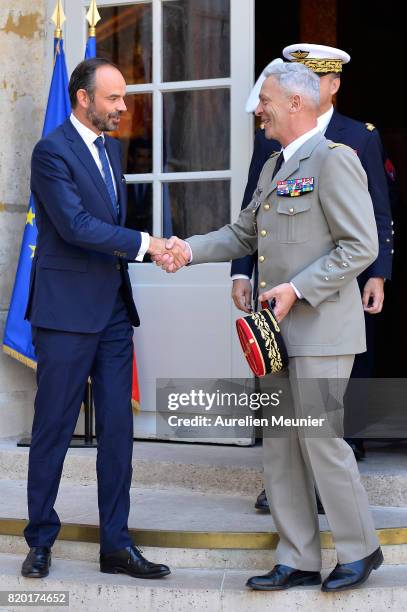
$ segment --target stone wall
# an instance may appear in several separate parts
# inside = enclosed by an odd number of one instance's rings
[[[31,151],[41,134],[48,77],[46,67],[46,52],[48,43],[45,36],[46,0],[17,0],[0,3],[0,54],[1,60],[0,83],[0,114],[2,121],[0,144],[0,337],[2,341],[5,322],[10,300],[26,216],[29,193],[29,171]],[[0,351],[0,437],[19,435],[30,430],[33,412],[33,399],[35,387],[35,373]],[[47,26],[50,36],[53,31]]]

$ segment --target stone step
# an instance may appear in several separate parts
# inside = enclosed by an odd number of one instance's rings
[[[255,592],[246,588],[245,583],[250,576],[260,573],[256,570],[209,569],[175,569],[171,575],[161,580],[147,580],[135,579],[125,575],[100,574],[97,563],[54,559],[49,576],[41,580],[24,579],[20,574],[23,555],[0,554],[0,590],[69,591],[69,609],[78,612],[133,612],[139,610],[154,612],[191,612],[189,610],[219,612],[263,612],[269,610],[273,612],[314,612],[319,609],[328,612],[380,612],[387,610],[407,611],[407,566],[382,566],[378,571],[374,571],[367,582],[359,588],[335,594],[322,593],[319,587],[300,587],[278,592]],[[41,607],[36,609],[46,611],[61,610],[61,608]],[[3,611],[12,608],[4,606]]]
[[[258,513],[254,509],[251,497],[226,494],[217,494],[181,489],[154,489],[140,487],[131,489],[131,499],[129,525],[135,542],[152,550],[154,556],[164,554],[168,563],[180,567],[202,566],[207,567],[261,568],[273,563],[273,551],[277,542],[276,528],[270,515]],[[97,491],[95,485],[80,485],[63,482],[56,503],[56,509],[64,526],[56,550],[61,557],[97,561],[98,523]],[[27,518],[26,485],[24,481],[2,480],[0,484],[1,513],[0,522],[0,551],[25,553],[26,545],[21,537]],[[393,507],[371,507],[381,543],[385,547],[386,563],[407,563],[407,508]],[[333,565],[336,559],[328,523],[325,516],[320,516],[321,542],[324,552],[324,566]]]
[[[262,472],[262,446],[243,447],[147,441],[134,443],[133,476],[133,486],[142,485],[152,487],[180,487],[190,490],[210,492],[223,492],[250,496],[254,499],[263,487]],[[363,483],[368,493],[370,504],[375,505],[407,507],[407,444],[393,445],[369,442],[367,456],[359,465]],[[63,472],[63,481],[85,484],[95,483],[96,479],[95,467],[96,449],[69,449]],[[0,443],[0,481],[4,479],[26,479],[27,472],[28,448],[16,448],[16,439],[2,439]]]
[[[274,549],[265,550],[259,549],[231,548],[194,548],[146,546],[142,545],[141,549],[145,557],[151,561],[158,563],[164,563],[172,568],[233,569],[240,569],[244,570],[250,568],[257,571],[261,571],[265,568],[271,569],[276,562]],[[97,563],[99,558],[99,544],[93,542],[73,541],[58,539],[52,549],[54,558],[61,559],[83,561]],[[0,553],[15,554],[25,556],[28,551],[27,543],[23,537],[6,535],[0,535]],[[390,545],[382,544],[385,565],[407,565],[407,544]],[[324,570],[335,566],[337,561],[336,553],[333,548],[322,548],[322,566]],[[139,533],[133,531],[137,542]],[[194,540],[189,537],[185,539]]]

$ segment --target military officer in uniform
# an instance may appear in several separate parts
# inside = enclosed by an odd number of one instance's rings
[[[260,300],[275,300],[274,312],[282,331],[289,357],[287,376],[292,393],[295,416],[306,416],[311,406],[326,413],[333,393],[339,409],[343,401],[344,386],[341,381],[349,379],[355,354],[366,350],[363,309],[356,279],[378,256],[377,228],[365,173],[354,149],[325,139],[317,126],[320,92],[319,81],[316,74],[301,64],[282,63],[272,67],[262,87],[256,112],[265,124],[266,138],[277,138],[284,149],[270,157],[262,170],[254,197],[235,222],[209,234],[188,238],[186,242],[174,239],[167,242],[166,249],[177,244],[189,253],[188,261],[194,264],[225,261],[258,251]],[[319,525],[314,490],[316,484],[326,511],[337,551],[338,563],[323,583],[321,590],[331,592],[352,588],[364,582],[383,561],[367,498],[352,450],[343,439],[329,431],[324,435],[314,435],[304,428],[292,428],[287,437],[264,437],[263,456],[266,488],[270,494],[272,514],[280,536],[276,555],[277,565],[267,574],[250,578],[246,586],[256,590],[278,590],[300,585],[320,585],[321,554]],[[176,265],[164,254],[159,262],[169,271],[175,271]]]
[[[340,86],[340,75],[343,64],[350,62],[350,56],[342,50],[320,45],[300,43],[283,48],[283,56],[288,60],[302,63],[314,71],[320,78],[320,106],[318,120],[318,126],[327,139],[348,145],[357,153],[368,178],[368,185],[373,204],[379,239],[379,253],[377,258],[358,278],[364,308],[367,337],[367,353],[356,355],[352,375],[359,378],[372,376],[374,335],[374,319],[371,315],[378,313],[382,310],[384,295],[384,281],[391,278],[393,250],[393,233],[388,183],[384,165],[385,158],[379,133],[371,123],[363,123],[340,114],[334,107],[332,101]],[[257,288],[257,273],[254,255],[233,261],[231,271],[233,282],[232,296],[236,307],[246,312],[251,310],[252,289],[250,279],[255,268],[254,284]],[[256,131],[255,142],[242,208],[246,207],[250,201],[264,164],[273,152],[280,151],[281,147],[277,141],[267,139],[263,130]],[[247,112],[253,112],[257,106],[259,90],[265,77],[263,72],[250,94],[246,107]],[[269,506],[264,489],[256,500],[255,506],[259,511],[268,512]],[[364,456],[363,441],[348,440],[358,460]],[[324,511],[318,500],[319,511]],[[274,60],[270,65],[283,60]]]

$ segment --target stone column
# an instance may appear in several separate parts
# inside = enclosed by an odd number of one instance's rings
[[[44,113],[45,97],[48,78],[46,60],[45,16],[46,12],[46,0],[17,0],[0,4],[0,53],[2,68],[0,78],[0,116],[2,120],[0,143],[0,336],[2,340],[18,259],[23,230],[25,225],[29,193],[30,161],[32,149],[41,134]],[[17,436],[30,431],[33,414],[33,400],[35,389],[35,372],[6,355],[0,350],[0,437]]]

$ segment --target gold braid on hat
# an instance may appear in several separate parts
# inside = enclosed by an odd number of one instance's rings
[[[342,60],[338,59],[334,59],[322,58],[319,59],[315,58],[308,58],[309,52],[299,51],[290,53],[292,57],[295,62],[304,64],[306,67],[310,68],[313,72],[318,73],[331,73],[333,72],[338,73],[342,72]]]

